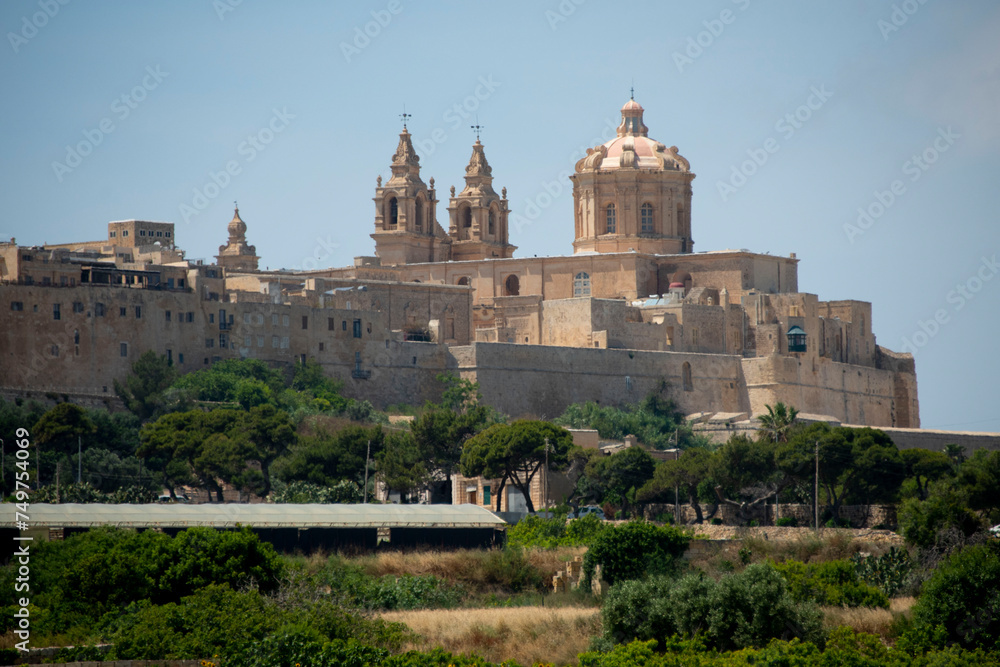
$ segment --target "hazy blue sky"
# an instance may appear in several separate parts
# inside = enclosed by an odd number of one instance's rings
[[[3,88],[0,158],[0,235],[28,244],[103,238],[109,220],[134,218],[178,223],[177,240],[191,258],[212,258],[224,238],[237,199],[252,242],[269,268],[346,265],[357,255],[372,255],[375,176],[387,174],[405,104],[426,180],[435,176],[440,199],[463,180],[477,113],[497,188],[507,186],[513,212],[511,238],[521,256],[570,254],[573,229],[569,173],[585,148],[607,139],[633,84],[652,138],[680,148],[695,173],[692,225],[696,251],[735,248],[799,256],[799,289],[826,299],[858,299],[873,302],[873,326],[880,345],[916,351],[922,426],[1000,431],[998,404],[1000,297],[997,179],[1000,173],[1000,8],[995,2],[934,0],[765,3],[758,0],[618,3],[584,0],[503,2],[264,2],[260,0],[189,0],[165,2],[4,1],[0,7],[0,78]]]

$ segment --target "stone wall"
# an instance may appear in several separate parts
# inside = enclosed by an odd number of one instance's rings
[[[845,505],[840,508],[840,517],[851,522],[851,526],[873,528],[877,526],[895,528],[897,519],[895,506],[877,506]],[[814,525],[814,510],[811,504],[778,504],[778,518],[795,517],[798,527],[808,527]],[[643,516],[650,521],[660,518],[674,518],[675,509],[673,504],[662,503],[651,503],[643,506]],[[773,502],[756,506],[749,516],[763,526],[775,526],[775,506]],[[724,525],[739,525],[740,521],[735,508],[729,505],[720,505],[713,517],[721,519]],[[692,524],[697,520],[697,514],[691,505],[683,503],[680,507],[681,523]],[[703,503],[702,508],[704,520],[708,523],[710,506]],[[821,505],[820,509],[821,523],[825,507]]]
[[[860,423],[875,427],[891,426],[904,427],[919,427],[919,419],[915,393],[909,399],[908,410],[903,411],[896,405],[898,373],[882,369],[837,363],[822,357],[801,358],[777,356],[742,359],[742,363],[752,414],[765,414],[767,405],[783,402],[805,413],[831,416],[843,422]],[[915,378],[902,380],[915,385]],[[910,423],[902,423],[904,413]]]
[[[730,412],[749,411],[746,396],[741,387],[740,358],[731,356],[605,349],[558,348],[543,346],[478,343],[465,347],[451,347],[458,371],[463,377],[478,381],[486,402],[511,415],[553,418],[561,414],[568,405],[576,402],[595,401],[603,405],[619,405],[637,402],[658,388],[664,378],[672,387],[671,395],[684,412],[696,412],[702,406],[711,405]],[[684,364],[690,364],[692,384],[690,392],[683,389]]]

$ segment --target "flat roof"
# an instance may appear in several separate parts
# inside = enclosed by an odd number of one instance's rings
[[[262,528],[499,528],[506,525],[504,521],[485,508],[471,504],[453,505],[341,504],[210,504],[33,504],[29,505],[29,526],[70,527],[94,527],[104,525],[139,528],[145,527],[182,528],[202,526],[228,529],[240,525]],[[15,528],[15,504],[0,504],[0,528]]]

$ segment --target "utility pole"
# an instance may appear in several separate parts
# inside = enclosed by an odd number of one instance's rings
[[[819,506],[818,502],[819,484],[819,463],[818,448],[819,444],[816,440],[815,447],[815,468],[814,491],[814,524],[816,532],[818,532],[819,526]]]
[[[80,484],[82,479],[82,437],[78,434],[78,468],[77,483]]]
[[[547,511],[549,507],[549,497],[548,493],[549,485],[549,450],[550,444],[547,436],[544,441],[545,445],[545,467],[543,480],[544,484],[543,486],[544,490],[543,505]]]
[[[367,443],[365,470],[364,486],[363,493],[363,504],[367,504],[368,488],[369,458],[370,460],[370,443],[371,445],[370,438]]]
[[[679,483],[675,481],[675,513],[675,519],[674,526],[680,526],[680,510],[679,487]],[[675,460],[679,460],[679,451],[677,451],[678,441],[678,429],[675,428],[674,440]]]

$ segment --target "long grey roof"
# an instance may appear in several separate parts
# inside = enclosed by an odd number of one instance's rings
[[[453,505],[337,504],[268,504],[32,504],[28,506],[29,526],[68,527],[92,527],[99,526],[181,528],[200,526],[223,528],[239,525],[262,528],[359,528],[363,527],[468,528],[499,528],[505,525],[504,521],[485,508],[469,504]],[[0,504],[0,527],[15,528],[15,504]]]

